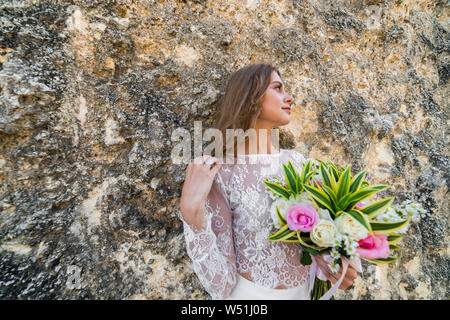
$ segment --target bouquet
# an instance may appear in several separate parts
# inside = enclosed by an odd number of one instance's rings
[[[371,185],[365,179],[366,174],[364,170],[352,177],[351,166],[339,167],[332,162],[317,159],[313,163],[310,159],[304,166],[300,175],[290,161],[283,165],[284,181],[279,178],[268,178],[264,182],[274,201],[271,208],[272,218],[278,231],[272,233],[268,240],[273,241],[296,242],[301,246],[302,251],[301,264],[312,266],[315,277],[311,279],[310,288],[312,288],[311,299],[333,299],[333,295],[342,282],[349,264],[355,267],[358,272],[362,272],[359,258],[377,264],[390,263],[401,257],[401,249],[398,243],[402,238],[401,234],[406,232],[411,221],[417,221],[418,215],[425,211],[419,205],[407,200],[400,205],[393,205],[394,197],[373,201],[369,199],[376,193],[389,188],[389,185]],[[314,257],[322,253],[332,273],[338,273],[341,267],[343,268],[341,277],[333,286],[318,268]]]

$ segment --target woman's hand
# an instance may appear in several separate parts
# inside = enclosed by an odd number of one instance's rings
[[[180,201],[180,208],[184,219],[188,224],[192,224],[199,229],[203,229],[203,221],[205,213],[205,209],[206,201],[212,185],[215,176],[221,167],[218,159],[211,156],[202,156],[194,159],[186,168],[186,175],[182,190]]]
[[[318,265],[324,273],[328,280],[329,280],[334,284],[336,283],[341,276],[342,275],[343,267],[340,268],[339,273],[335,274],[330,270],[328,266],[328,262],[326,262],[322,255],[315,256]],[[348,266],[347,271],[345,276],[340,286],[339,285],[339,289],[344,290],[345,290],[352,285],[357,276],[357,272],[354,268],[349,265]]]

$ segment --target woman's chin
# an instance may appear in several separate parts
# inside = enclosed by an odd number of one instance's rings
[[[280,125],[280,126],[284,126],[290,123],[290,116],[286,117],[285,117],[281,124]]]

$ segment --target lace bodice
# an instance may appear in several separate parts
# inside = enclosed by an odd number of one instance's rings
[[[228,164],[224,163],[214,179],[206,204],[206,211],[203,230],[198,230],[185,222],[180,211],[178,216],[183,222],[187,252],[193,263],[194,270],[203,286],[213,299],[225,299],[230,295],[237,281],[237,273],[249,275],[251,281],[265,287],[272,288],[282,287],[291,288],[304,284],[309,275],[309,266],[300,265],[301,249],[297,243],[273,242],[267,240],[271,232],[276,231],[271,217],[270,210],[273,199],[263,182],[268,177],[278,177],[284,180],[282,168],[282,164],[290,161],[300,173],[306,160],[301,154],[293,150],[281,149],[279,154],[238,155],[238,161],[246,163]]]

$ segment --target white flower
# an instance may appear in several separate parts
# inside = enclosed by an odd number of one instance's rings
[[[328,210],[326,209],[319,208],[318,212],[320,219],[327,220],[333,222],[333,219],[332,219],[330,214]]]
[[[268,193],[270,198],[275,201],[276,200],[280,198],[280,196],[269,190],[265,191]]]
[[[398,222],[404,220],[395,210],[394,208],[390,207],[388,207],[383,214],[384,217],[388,219],[386,220],[389,222]]]
[[[349,256],[350,261],[351,260],[355,260],[353,259],[359,258],[359,254],[360,253],[356,252],[355,253]]]
[[[342,234],[346,234],[350,237],[358,240],[366,238],[368,234],[368,230],[359,222],[348,214],[343,213],[338,217],[334,220],[337,230]]]
[[[350,246],[346,248],[346,253],[350,256],[356,253],[356,248],[352,246]]]
[[[350,240],[348,236],[349,235],[342,235],[341,238],[342,242],[343,240],[344,248],[347,248],[350,244]]]
[[[337,230],[333,222],[324,219],[320,219],[317,223],[313,228],[310,233],[310,237],[313,242],[319,246],[324,247],[330,247],[335,246],[335,241],[338,236]]]
[[[278,209],[283,217],[286,218],[287,213],[288,209],[292,206],[292,203],[284,198],[279,198],[272,203],[270,211],[271,212],[271,216],[275,226],[279,228],[281,228],[281,224],[277,216],[277,212],[276,209],[278,206]]]
[[[354,248],[358,247],[358,240],[354,239],[349,237],[349,246],[352,247],[356,247]]]
[[[335,238],[333,247],[340,246],[342,241],[343,241],[343,235],[342,235],[339,233],[338,232],[336,239]]]
[[[330,269],[334,274],[338,273],[340,269],[340,265],[336,263],[332,263],[334,264],[329,265]]]
[[[333,247],[333,248],[330,252],[331,258],[332,256],[335,260],[340,258],[341,256],[339,252],[337,251],[335,247]]]
[[[412,222],[418,222],[420,219],[420,215],[425,213],[425,211],[422,207],[421,204],[415,203],[409,200],[402,202],[402,208],[398,209],[404,214],[405,218],[411,217]]]
[[[294,198],[291,194],[289,201],[292,204],[290,205],[295,205],[299,203],[304,203],[309,205],[314,208],[316,208],[316,206],[312,200],[307,192],[303,192],[299,194]]]
[[[279,177],[275,176],[273,177],[268,177],[266,180],[266,181],[278,184],[283,185],[283,183],[281,179]],[[267,192],[272,200],[276,200],[280,198],[281,198],[281,196],[270,189],[266,189],[265,191]]]

